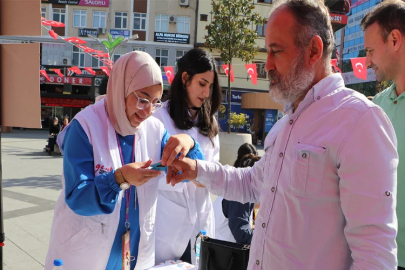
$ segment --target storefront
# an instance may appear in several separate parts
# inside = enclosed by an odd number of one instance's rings
[[[61,77],[59,75],[55,75],[49,74],[51,71],[48,72],[49,80],[41,76],[41,83],[40,87],[41,93],[41,120],[43,128],[48,128],[52,118],[57,117],[61,121],[64,116],[66,116],[71,119],[82,109],[94,102],[94,90],[95,88],[94,83],[95,79],[88,77],[71,77],[67,76]]]

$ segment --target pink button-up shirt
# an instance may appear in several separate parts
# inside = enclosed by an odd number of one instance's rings
[[[316,84],[308,93],[293,114],[291,106],[287,111],[287,115],[277,122],[266,137],[265,144],[265,156],[251,168],[236,168],[198,160],[198,181],[204,184],[213,193],[230,200],[261,203],[252,242],[248,269],[253,270],[350,269],[397,269],[397,247],[395,239],[397,230],[396,205],[396,174],[398,162],[395,131],[383,110],[369,101],[361,94],[345,87],[341,74],[333,74]]]

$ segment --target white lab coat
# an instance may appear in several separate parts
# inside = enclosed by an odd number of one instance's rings
[[[118,227],[123,190],[120,193],[114,211],[109,215],[82,216],[75,214],[68,206],[65,201],[64,177],[62,173],[63,189],[56,203],[51,233],[50,243],[45,265],[45,270],[53,269],[53,259],[63,259],[64,268],[70,270],[105,270]],[[116,133],[107,116],[103,100],[81,111],[75,118],[80,123],[93,147],[94,159],[94,164],[101,163],[107,167],[118,168],[122,166],[116,138]],[[148,269],[154,265],[155,237],[154,225],[157,193],[159,178],[155,178],[136,188],[139,201],[139,212],[140,238],[137,262],[135,270]],[[150,116],[143,123],[135,134],[135,160],[140,161],[151,159],[159,160],[161,152],[161,142],[164,132],[164,128],[160,121]],[[58,136],[59,143],[63,141],[65,131]]]
[[[159,185],[156,220],[156,264],[169,259],[180,258],[183,254],[190,240],[191,241],[192,253],[192,262],[195,263],[195,257],[194,248],[196,236],[200,230],[206,230],[208,236],[215,237],[215,225],[213,209],[209,191],[204,188],[198,188],[191,182],[178,184],[173,187],[167,184],[165,179],[161,179]],[[192,128],[188,130],[181,130],[176,127],[168,111],[168,102],[165,102],[160,110],[154,113],[155,117],[162,121],[169,134],[173,135],[178,134],[187,134],[194,138],[200,145],[207,161],[219,161],[219,139],[218,135],[213,138],[214,146],[209,138],[199,133],[198,128]]]

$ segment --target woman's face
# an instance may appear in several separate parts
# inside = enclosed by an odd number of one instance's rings
[[[200,108],[206,99],[209,98],[212,92],[214,80],[214,71],[205,71],[207,72],[196,74],[193,76],[192,80],[187,83],[186,88],[188,98],[187,102],[190,109],[194,107]],[[182,76],[183,80],[183,84],[186,83],[188,75],[187,72],[183,72]]]
[[[149,100],[152,104],[161,99],[162,95],[163,89],[161,85],[154,85],[136,91],[136,95],[133,91],[125,100],[126,110],[126,114],[128,119],[133,127],[137,127],[146,119],[152,114],[153,110],[152,105],[142,110],[138,108],[137,103],[138,103],[138,99],[137,95],[141,98]]]
[[[66,118],[63,119],[63,124],[66,125],[68,124],[68,119]]]
[[[57,125],[58,124],[58,120],[56,119],[54,119],[53,122],[54,125]]]

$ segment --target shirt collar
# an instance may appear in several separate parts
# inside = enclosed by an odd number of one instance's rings
[[[297,117],[299,115],[310,105],[315,102],[332,93],[333,92],[337,91],[341,88],[345,87],[343,78],[340,73],[335,73],[328,76],[323,79],[313,86],[307,93],[304,99],[300,103],[296,111],[293,114],[293,110],[294,106],[292,102],[284,105],[284,110],[291,118],[295,118],[294,115]]]
[[[405,96],[405,95],[401,94],[399,97],[397,96],[395,83],[393,83],[388,89],[388,96],[391,101],[394,101]]]

